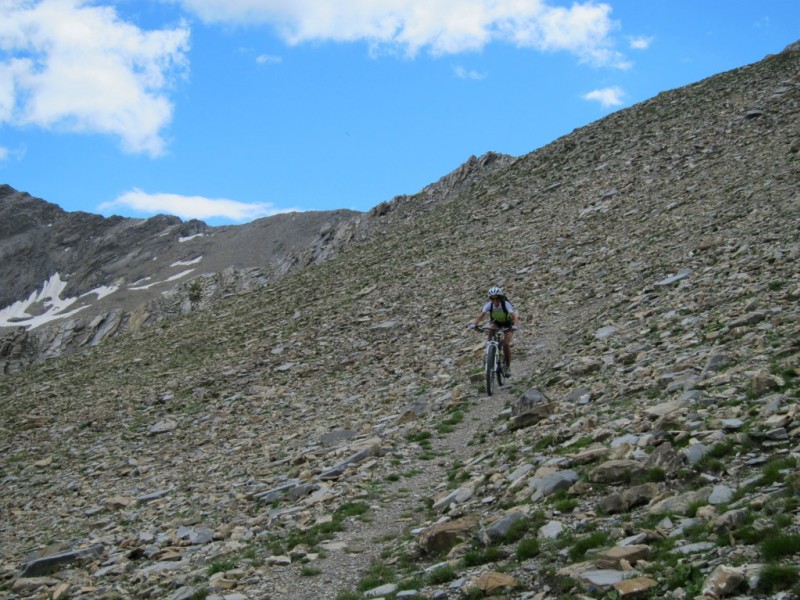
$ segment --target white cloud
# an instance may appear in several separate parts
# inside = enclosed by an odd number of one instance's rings
[[[482,80],[486,78],[486,74],[473,70],[469,70],[462,66],[454,66],[454,72],[457,77],[463,79],[478,80]]]
[[[278,64],[282,62],[282,57],[278,56],[262,54],[256,57],[256,62],[259,64]]]
[[[0,147],[0,162],[9,161],[21,162],[24,158],[27,152],[27,147],[24,145],[20,145],[14,148],[4,147]]]
[[[653,36],[638,36],[636,37],[630,37],[629,42],[630,48],[638,50],[643,50],[648,49],[654,40]]]
[[[277,209],[270,203],[245,203],[227,199],[215,199],[198,196],[185,196],[176,194],[160,193],[150,194],[138,189],[134,189],[120,195],[117,199],[101,204],[98,208],[99,212],[108,213],[120,208],[124,208],[148,215],[160,213],[174,215],[184,219],[194,219],[207,220],[213,218],[221,218],[236,222],[246,222],[254,219],[291,211],[297,209]]]
[[[574,3],[569,7],[554,6],[546,0],[198,0],[177,0],[186,9],[207,22],[254,24],[261,23],[273,26],[288,43],[295,44],[308,41],[368,42],[374,51],[402,51],[413,57],[423,48],[437,55],[479,50],[491,42],[503,42],[544,51],[569,51],[584,61],[599,65],[628,66],[621,54],[613,49],[612,33],[619,26],[610,17],[611,5],[590,0]]]
[[[619,106],[624,104],[625,93],[619,86],[615,86],[592,91],[584,96],[585,100],[599,101],[603,107],[609,107]]]
[[[186,65],[185,55],[188,50],[189,32],[185,26],[155,31],[144,31],[120,20],[113,7],[92,5],[86,0],[1,0],[0,6],[0,121],[16,126],[31,125],[49,129],[118,135],[126,151],[159,155],[164,149],[162,130],[172,119],[172,105],[166,94],[174,77],[181,74]]]

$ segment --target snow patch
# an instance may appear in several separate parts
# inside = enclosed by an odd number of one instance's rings
[[[145,290],[160,284],[177,280],[184,277],[188,275],[194,271],[194,269],[190,269],[181,272],[170,277],[165,280],[134,287],[129,287],[130,290]],[[139,281],[144,281],[150,278],[147,278]]]
[[[93,293],[97,294],[97,299],[99,300],[117,291],[120,288],[117,286],[101,286],[101,287],[86,293],[81,296],[82,297]]]
[[[203,237],[204,235],[203,233],[199,233],[194,235],[186,237],[181,237],[177,240],[182,243],[199,237]]]
[[[27,299],[18,301],[0,310],[0,327],[24,327],[28,329],[34,329],[49,322],[69,317],[84,309],[87,305],[80,306],[70,311],[66,310],[81,298],[95,293],[98,300],[117,291],[118,286],[103,286],[83,294],[78,298],[62,298],[61,296],[68,282],[62,281],[59,273],[55,273],[44,283],[41,291],[32,293]]]
[[[182,278],[191,273],[195,270],[194,269],[190,269],[181,272],[168,278],[166,281],[174,281],[178,279]]]
[[[200,256],[192,260],[182,261],[177,261],[171,264],[170,267],[183,266],[188,266],[196,264],[202,261],[203,257],[204,256]]]

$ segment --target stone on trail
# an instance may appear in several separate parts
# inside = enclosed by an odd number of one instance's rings
[[[104,547],[100,544],[86,548],[68,551],[33,559],[27,562],[23,565],[20,577],[25,578],[35,577],[47,574],[60,567],[77,562],[98,557],[103,553]]]

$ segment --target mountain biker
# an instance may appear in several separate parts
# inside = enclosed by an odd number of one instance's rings
[[[503,347],[505,360],[504,368],[507,377],[510,373],[511,355],[511,344],[513,333],[519,326],[519,315],[506,297],[502,288],[495,286],[488,290],[489,301],[483,307],[476,317],[467,325],[474,330],[485,316],[489,315],[490,319],[488,339],[491,339],[493,332],[498,329],[504,329]]]

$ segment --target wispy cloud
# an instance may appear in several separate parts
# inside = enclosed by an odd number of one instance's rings
[[[470,80],[482,80],[486,78],[486,74],[479,72],[475,70],[469,70],[462,66],[455,66],[453,69],[454,73],[458,78]]]
[[[119,137],[126,151],[156,155],[163,153],[165,144],[161,132],[172,119],[172,105],[166,94],[174,80],[184,72],[189,44],[189,30],[185,26],[157,31],[145,31],[119,19],[113,7],[92,5],[84,0],[3,0],[0,5],[0,122],[17,126],[30,125],[61,131],[110,134]]]
[[[289,44],[323,40],[343,42],[365,41],[374,49],[398,50],[412,57],[424,49],[437,56],[478,50],[495,41],[546,52],[563,51],[573,53],[582,61],[594,64],[625,67],[629,64],[614,47],[613,33],[619,26],[611,17],[611,5],[590,0],[576,2],[567,7],[554,5],[547,0],[389,0],[378,2],[359,0],[297,0],[290,2],[283,0],[176,0],[186,9],[207,22],[265,24],[273,26]]]
[[[138,188],[121,194],[117,199],[101,204],[98,208],[99,212],[107,214],[119,209],[127,209],[147,216],[159,213],[174,215],[184,219],[197,219],[204,220],[220,218],[240,223],[285,212],[291,212],[298,209],[279,209],[270,203],[248,203],[222,198],[208,198],[200,196],[187,196],[165,193],[146,193]]]
[[[282,57],[278,56],[262,54],[256,57],[256,62],[259,64],[278,64],[282,62]]]
[[[601,89],[595,90],[584,95],[584,100],[596,101],[606,108],[618,106],[624,104],[625,92],[618,86],[614,86]]]
[[[649,48],[654,41],[654,37],[650,36],[635,36],[629,38],[629,45],[631,49],[640,50],[645,50]]]
[[[24,145],[20,145],[15,148],[4,147],[0,147],[0,163],[8,161],[14,161],[18,162],[23,160],[28,148]]]

